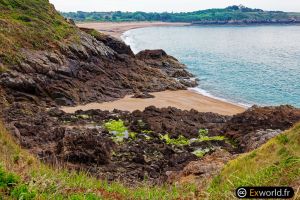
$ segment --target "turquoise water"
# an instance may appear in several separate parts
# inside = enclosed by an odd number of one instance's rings
[[[246,105],[272,105],[289,104],[300,107],[300,26],[194,26],[190,27],[154,27],[131,30],[127,32],[123,35],[123,39],[132,47],[134,52],[137,52],[144,49],[163,49],[169,54],[174,56],[187,65],[188,70],[200,79],[200,84],[197,90],[206,95],[224,99],[229,101]]]

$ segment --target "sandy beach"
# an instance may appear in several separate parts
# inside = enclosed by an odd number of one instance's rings
[[[125,98],[111,102],[99,103],[91,103],[86,105],[82,105],[74,107],[67,107],[61,108],[66,112],[72,113],[78,110],[99,109],[112,111],[113,109],[117,109],[126,111],[143,110],[145,107],[153,105],[160,108],[171,106],[181,109],[187,110],[194,109],[201,112],[213,112],[226,115],[233,115],[245,111],[245,108],[240,106],[202,95],[193,91],[186,90],[184,91],[168,91],[151,93],[156,97],[151,99],[139,99],[131,98],[131,96],[126,96]],[[84,28],[92,28],[104,33],[121,39],[121,35],[125,32],[132,29],[147,27],[160,26],[183,26],[190,25],[187,23],[176,23],[154,22],[126,22],[122,23],[104,22],[98,23],[80,23],[76,25]]]
[[[158,22],[123,22],[119,23],[113,22],[97,22],[93,23],[81,23],[75,24],[79,27],[86,28],[91,28],[97,30],[101,32],[115,37],[121,39],[121,35],[128,30],[140,28],[158,26],[187,26],[191,24],[189,23],[178,23]]]
[[[110,102],[98,103],[92,103],[84,105],[80,105],[75,107],[62,107],[62,110],[69,113],[73,113],[77,110],[83,110],[96,109],[107,110],[111,111],[115,109],[126,111],[143,110],[147,107],[153,105],[159,108],[168,107],[170,106],[185,110],[194,109],[201,112],[213,112],[226,115],[231,115],[243,112],[245,108],[233,104],[208,97],[199,94],[188,90],[181,90],[179,91],[167,91],[151,93],[155,96],[155,98],[143,99],[131,98],[131,96],[129,95],[122,99]]]

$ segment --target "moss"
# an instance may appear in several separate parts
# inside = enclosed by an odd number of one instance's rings
[[[192,152],[192,153],[198,157],[199,158],[201,158],[206,154],[208,153],[213,149],[207,148],[203,149],[198,149]]]
[[[127,127],[125,126],[123,121],[121,120],[111,120],[107,122],[104,125],[107,130],[111,132],[111,131],[115,131],[119,133],[122,133],[126,131],[127,129]]]
[[[130,139],[135,140],[138,134],[134,132],[130,132],[126,126],[124,125],[124,121],[120,120],[110,120],[104,124],[104,126],[112,135],[112,137],[111,137],[116,143],[120,143],[124,141],[124,139]]]
[[[131,132],[130,131],[129,136],[132,140],[135,140],[137,136],[137,133],[133,132]]]
[[[198,142],[211,141],[221,141],[225,140],[225,137],[223,136],[211,136],[213,137],[208,136],[208,130],[206,129],[200,129],[198,133],[198,140],[197,140]]]
[[[180,146],[185,146],[190,144],[190,143],[189,139],[188,139],[181,135],[178,138],[174,139],[169,137],[169,134],[164,134],[166,135],[162,135],[160,136],[161,140],[164,140],[167,144],[171,145]]]
[[[204,129],[200,129],[198,138],[194,138],[190,139],[187,138],[182,135],[181,135],[177,138],[170,138],[169,134],[161,135],[160,134],[160,139],[165,141],[168,144],[178,146],[186,146],[191,144],[195,142],[199,142],[214,141],[222,141],[226,139],[224,136],[211,136],[213,137],[208,136],[208,131]]]

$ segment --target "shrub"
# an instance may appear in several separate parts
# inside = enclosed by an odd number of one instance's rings
[[[10,189],[12,188],[19,182],[20,178],[16,175],[12,173],[9,173],[5,171],[4,170],[0,165],[0,192],[1,190],[1,189],[5,191]]]
[[[30,191],[27,185],[23,184],[22,184],[18,186],[13,189],[11,193],[11,196],[17,199],[27,200],[31,200],[35,198],[36,196],[36,192],[34,191]]]

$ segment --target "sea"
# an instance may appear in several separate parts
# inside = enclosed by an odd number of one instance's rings
[[[300,108],[300,25],[260,25],[258,26],[209,26],[151,27],[129,30],[122,35],[122,39],[129,45],[135,53],[145,49],[163,49],[169,54],[173,56],[186,65],[188,71],[194,74],[199,80],[199,86],[193,90],[207,96],[219,99],[249,107],[253,105],[268,106],[287,104]]]

